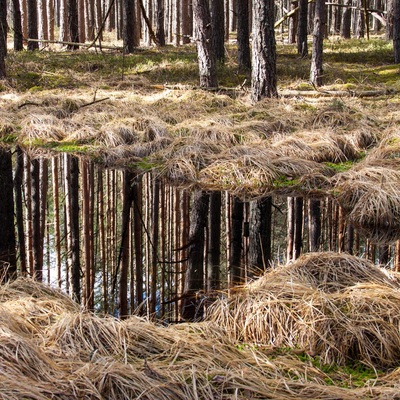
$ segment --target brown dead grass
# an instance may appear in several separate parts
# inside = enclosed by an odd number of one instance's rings
[[[386,284],[389,278],[378,270],[371,271],[363,264],[353,279],[364,277],[368,282],[331,293],[315,289],[305,284],[288,283],[290,266],[286,267],[286,272],[273,271],[275,282],[275,293],[265,277],[228,301],[232,310],[236,303],[236,313],[229,312],[218,315],[232,318],[231,324],[237,327],[247,315],[246,329],[239,332],[257,340],[257,346],[251,345],[251,339],[243,346],[238,346],[232,329],[221,321],[163,327],[135,316],[123,321],[82,312],[64,294],[27,279],[21,279],[1,287],[0,330],[0,398],[5,399],[73,399],[80,398],[121,400],[134,398],[153,399],[296,399],[300,398],[339,399],[392,397],[397,392],[391,383],[397,379],[394,372],[372,387],[355,388],[334,386],[328,374],[290,351],[276,352],[273,347],[262,345],[262,338],[275,332],[275,346],[284,340],[293,345],[298,339],[293,335],[297,329],[301,340],[321,353],[321,361],[335,356],[335,362],[340,362],[339,351],[345,351],[347,344],[356,338],[361,345],[361,338],[370,352],[357,355],[369,355],[368,363],[376,363],[383,355],[387,361],[394,361],[399,345],[394,342],[392,326],[397,324],[399,299],[396,291]],[[340,312],[346,317],[348,332],[343,332],[333,315]],[[380,351],[371,338],[378,332],[385,345],[390,339],[393,347],[383,346]],[[356,262],[336,264],[336,277],[342,269],[347,275]],[[293,315],[294,306],[303,307],[303,321],[296,320]],[[339,335],[330,340],[321,340],[321,331]],[[310,283],[318,278],[310,269]],[[293,334],[282,336],[285,328]],[[263,302],[263,306],[257,311],[255,305]],[[43,317],[26,319],[30,314]],[[221,301],[214,310],[221,308]],[[329,317],[325,310],[332,310]],[[20,305],[25,302],[26,310]],[[46,309],[49,316],[44,318]]]
[[[384,272],[369,262],[349,255],[330,253],[311,253],[301,257],[292,264],[277,267],[255,282],[245,287],[232,297],[219,300],[209,309],[209,319],[225,329],[231,340],[247,343],[262,344],[269,346],[297,348],[311,355],[319,355],[325,364],[344,364],[357,361],[367,365],[385,368],[396,366],[400,355],[400,293],[398,283]]]

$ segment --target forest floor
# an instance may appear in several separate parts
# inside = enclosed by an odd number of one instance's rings
[[[278,90],[281,97],[252,104],[249,99],[249,73],[237,71],[234,46],[228,46],[226,63],[219,66],[219,91],[198,90],[196,53],[194,46],[140,49],[137,53],[125,56],[116,51],[78,51],[73,53],[48,49],[38,52],[10,53],[7,59],[8,79],[0,82],[0,140],[3,145],[19,145],[34,156],[65,152],[89,158],[108,168],[130,168],[163,176],[179,187],[225,190],[247,199],[274,194],[335,197],[357,227],[368,231],[379,242],[398,238],[400,227],[400,197],[397,192],[400,182],[398,163],[400,151],[400,91],[399,66],[393,64],[391,44],[377,38],[369,41],[330,39],[325,42],[325,85],[317,91],[308,82],[310,59],[299,59],[293,46],[278,43]],[[385,368],[371,363],[327,364],[317,355],[285,346],[271,349],[260,344],[232,341],[210,323],[188,324],[168,329],[141,320],[124,323],[83,314],[66,297],[25,281],[3,289],[1,296],[0,352],[8,367],[0,375],[0,397],[5,399],[28,398],[119,398],[175,399],[199,398],[354,399],[398,399],[399,370],[395,364]],[[398,343],[392,350],[395,355],[400,354]]]

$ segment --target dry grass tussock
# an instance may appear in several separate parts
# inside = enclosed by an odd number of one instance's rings
[[[225,94],[194,90],[166,90],[136,92],[130,91],[97,91],[94,100],[105,100],[94,104],[93,93],[75,93],[59,94],[39,93],[32,95],[0,97],[0,120],[5,122],[0,127],[0,136],[7,144],[11,140],[30,150],[30,156],[42,156],[43,152],[66,151],[64,146],[71,146],[67,151],[74,151],[82,157],[90,157],[108,168],[133,168],[139,173],[149,171],[167,179],[171,184],[185,188],[196,188],[206,190],[225,190],[244,199],[258,198],[273,194],[288,196],[333,196],[347,212],[346,217],[371,240],[378,243],[392,242],[400,237],[400,202],[395,189],[399,184],[399,129],[391,122],[393,106],[389,100],[382,106],[379,114],[372,112],[377,106],[358,99],[321,99],[317,100],[295,99],[269,99],[252,106],[245,95],[231,97]]]
[[[392,399],[396,392],[391,383],[396,377],[386,377],[387,383],[357,388],[348,381],[344,387],[335,384],[331,377],[308,359],[303,359],[288,351],[272,353],[264,346],[241,346],[231,339],[232,331],[225,332],[226,325],[209,322],[164,327],[137,317],[122,320],[81,312],[78,306],[62,293],[27,279],[19,279],[0,288],[0,397],[5,400],[28,399],[40,400],[49,399],[158,399],[286,399],[313,398],[326,399],[378,398],[382,393]],[[386,303],[369,305],[359,293],[374,289],[367,285],[334,292],[345,296],[348,290],[355,299],[354,316],[385,306],[393,321],[387,320],[387,335],[391,334],[389,326],[397,321],[398,315],[392,303],[396,296],[387,290],[387,286],[377,286],[374,293]],[[303,288],[303,299],[318,292],[300,284],[298,294],[294,291],[282,300],[276,292],[276,310],[285,303],[296,302]],[[254,296],[262,290],[259,282],[259,289],[245,292],[241,296]],[[313,309],[308,307],[309,312],[318,313],[318,298]],[[277,331],[283,327],[273,323],[268,329]],[[313,324],[329,323],[319,317]],[[386,348],[388,358],[395,348]],[[375,361],[376,354],[371,352],[371,360]],[[346,378],[337,375],[338,382]],[[281,320],[283,325],[287,324],[287,318]],[[378,329],[377,323],[369,329]],[[349,310],[348,318],[353,317]],[[310,322],[311,316],[304,323]]]
[[[397,366],[400,355],[400,288],[397,280],[369,262],[350,255],[331,253],[311,253],[301,257],[291,264],[275,268],[231,297],[219,300],[210,307],[208,319],[226,330],[227,334],[233,341],[265,345],[274,348],[288,347],[298,349],[306,354],[319,357],[326,364],[345,364],[351,362],[357,362],[378,368],[392,368]]]

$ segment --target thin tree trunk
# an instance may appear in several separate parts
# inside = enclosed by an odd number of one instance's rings
[[[158,266],[159,262],[158,258],[159,236],[159,221],[160,199],[160,186],[157,178],[153,178],[153,184],[152,209],[152,213],[151,217],[152,221],[152,234],[151,269],[151,281],[150,304],[150,313],[155,316],[157,304],[157,284]]]
[[[315,7],[314,27],[313,36],[313,43],[311,65],[310,77],[310,81],[316,86],[321,86],[323,83],[323,40],[325,32],[326,20],[326,9],[325,0],[316,0]]]
[[[31,39],[38,39],[38,20],[37,1],[35,0],[27,0],[28,32],[28,38]],[[28,41],[28,44],[27,49],[31,51],[35,50],[39,48],[39,43],[35,41]]]
[[[60,206],[59,173],[59,161],[57,156],[52,158],[52,179],[53,201],[53,219],[54,227],[55,257],[56,261],[57,277],[58,287],[61,288],[62,281],[61,258],[61,241],[60,218]]]
[[[294,198],[292,197],[288,197],[287,202],[287,261],[288,263],[293,260],[294,248],[294,237],[295,221],[295,217]]]
[[[122,223],[122,235],[119,259],[120,269],[119,292],[119,314],[120,318],[125,318],[129,315],[128,304],[128,277],[129,271],[130,249],[130,219],[132,200],[132,184],[134,176],[132,172],[125,170],[123,174],[123,188]]]
[[[190,27],[191,23],[190,24],[189,5],[189,0],[181,0],[181,9],[182,29],[182,44],[186,44],[190,43],[191,31]]]
[[[12,0],[13,6],[13,17],[14,39],[14,49],[15,51],[19,51],[23,50],[23,41],[22,24],[22,20],[20,4],[19,0]]]
[[[238,199],[235,196],[232,200],[231,221],[230,248],[229,268],[230,276],[230,287],[233,287],[239,284],[243,284],[242,261],[242,247],[243,228],[244,206],[243,202]]]
[[[220,290],[220,272],[221,250],[221,191],[210,193],[210,202],[209,225],[208,250],[208,283],[207,287],[209,291]]]
[[[40,191],[40,163],[38,159],[31,160],[31,185],[32,207],[32,240],[33,262],[33,266],[34,278],[42,283],[43,280],[43,239],[41,235],[41,214]]]
[[[400,0],[393,0],[394,5],[393,20],[393,40],[394,58],[394,62],[399,65],[400,61]]]
[[[319,251],[321,242],[321,201],[317,199],[310,199],[309,206],[309,246],[311,252],[315,252]]]
[[[166,43],[165,38],[165,31],[164,27],[165,21],[165,7],[164,9],[165,4],[165,0],[157,0],[156,5],[156,10],[155,14],[156,16],[156,33],[157,41],[159,46],[165,46]]]
[[[237,22],[237,34],[238,56],[238,63],[239,69],[250,69],[251,67],[250,35],[249,18],[249,0],[237,0],[237,13],[238,17]]]
[[[80,253],[79,204],[79,161],[77,157],[71,156],[69,161],[70,165],[69,175],[67,180],[68,186],[68,191],[70,206],[69,212],[71,213],[70,220],[70,230],[71,246],[70,250],[71,254],[71,268],[70,272],[71,286],[71,292],[75,300],[80,304],[81,302],[81,276]]]
[[[24,153],[19,146],[17,146],[16,151],[15,169],[14,176],[15,207],[15,213],[17,233],[20,265],[20,268],[22,276],[27,276],[27,263],[26,246],[25,239],[24,222],[23,209],[24,205],[22,192],[23,188],[24,159]]]
[[[13,186],[12,155],[10,149],[0,148],[0,192],[2,196],[0,203],[0,223],[1,229],[0,252],[0,282],[5,282],[11,279],[15,279],[17,274],[16,263],[16,245],[14,225],[14,209]]]
[[[298,22],[297,39],[297,52],[302,58],[307,56],[308,52],[308,45],[307,41],[308,31],[308,0],[299,0]]]
[[[225,58],[225,53],[224,42],[225,38],[224,27],[224,0],[213,0],[211,3],[212,30],[213,38],[213,44],[215,55],[217,60],[223,62]]]
[[[78,5],[77,0],[67,0],[67,12],[68,22],[69,34],[69,38],[72,43],[79,43],[80,36],[79,35],[79,24],[78,9]],[[68,50],[77,50],[80,46],[73,44],[75,45],[68,45]],[[29,0],[27,1],[33,1]]]
[[[295,197],[295,216],[294,237],[294,241],[293,258],[296,259],[301,255],[303,246],[303,205],[304,201],[302,197]]]

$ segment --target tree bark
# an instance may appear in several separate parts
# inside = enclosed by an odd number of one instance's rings
[[[32,236],[33,265],[34,278],[39,281],[43,281],[43,238],[41,235],[41,213],[40,190],[40,163],[38,159],[34,159],[31,163],[31,185],[32,207],[32,229],[33,227]]]
[[[79,304],[81,303],[81,275],[80,252],[80,240],[79,217],[79,161],[77,157],[71,155],[70,160],[70,167],[68,179],[68,192],[70,204],[70,227],[71,249],[70,248],[71,256],[71,269],[70,274],[72,295]]]
[[[251,276],[260,274],[260,271],[264,271],[269,268],[271,260],[271,243],[272,205],[272,200],[270,196],[263,199],[251,202],[250,207],[250,226],[249,249],[249,264]]]
[[[193,8],[195,23],[195,34],[197,45],[198,58],[200,82],[200,87],[205,88],[210,88],[218,86],[217,78],[216,59],[215,53],[213,47],[212,40],[213,36],[211,18],[209,8],[208,0],[193,0]]]
[[[37,1],[35,0],[27,0],[28,27],[28,38],[31,39],[38,39],[38,20]],[[32,51],[38,49],[39,47],[39,43],[34,41],[28,41],[27,49]]]
[[[325,0],[316,0],[315,7],[314,27],[313,36],[313,43],[311,64],[310,77],[310,81],[316,86],[322,86],[323,82],[323,41],[325,32],[326,20],[326,9]]]
[[[253,0],[253,26],[252,35],[253,39],[252,56],[252,80],[251,97],[254,102],[258,101],[266,97],[277,97],[276,64],[276,48],[274,28],[274,0]]]
[[[19,51],[23,50],[23,41],[22,24],[22,20],[20,4],[19,0],[12,0],[13,8],[13,17],[14,39],[14,49],[15,51]]]
[[[295,197],[295,215],[294,236],[293,259],[297,259],[301,255],[303,246],[303,205],[304,201],[302,197]]]
[[[156,13],[155,11],[156,19],[156,34],[157,42],[159,46],[165,46],[166,42],[165,37],[165,31],[164,27],[165,19],[165,7],[164,0],[157,0],[156,5]]]
[[[299,8],[297,36],[297,51],[299,55],[303,58],[307,56],[308,52],[308,45],[307,41],[308,33],[308,0],[299,0]]]
[[[5,59],[7,52],[7,23],[6,19],[7,13],[7,4],[6,0],[0,0],[0,79],[6,78],[6,72]]]
[[[188,267],[186,273],[184,295],[184,299],[182,303],[182,317],[187,320],[194,320],[202,316],[196,296],[196,292],[204,289],[204,260],[205,238],[205,229],[207,225],[207,220],[209,204],[209,196],[206,192],[198,191],[193,194],[193,201],[190,218],[189,244],[188,251]]]
[[[231,220],[230,245],[229,267],[230,279],[230,288],[243,283],[242,262],[242,252],[243,246],[242,242],[243,236],[243,225],[244,209],[244,205],[242,201],[235,197],[232,200]]]
[[[288,263],[293,260],[294,244],[294,240],[295,218],[294,197],[288,197],[287,202],[287,261]]]
[[[400,61],[400,0],[393,0],[394,5],[393,18],[393,40],[394,58],[394,62],[399,65]]]
[[[315,252],[319,251],[321,242],[321,201],[317,199],[310,199],[309,208],[309,243],[310,251]]]
[[[69,33],[69,38],[72,43],[79,43],[79,26],[78,11],[78,7],[77,0],[67,0],[67,13]],[[67,46],[69,50],[77,50],[80,46],[73,44]],[[27,1],[33,1],[29,0]]]
[[[190,27],[191,25],[190,21],[189,8],[189,0],[181,0],[181,10],[182,30],[182,44],[186,44],[190,43],[191,31]]]
[[[129,315],[128,306],[128,278],[129,270],[130,248],[130,219],[132,199],[132,186],[133,176],[132,172],[125,170],[123,176],[122,223],[121,222],[122,230],[122,234],[119,259],[120,268],[119,291],[119,314],[120,318],[125,318]]]
[[[249,17],[249,0],[237,0],[237,31],[238,59],[238,63],[239,69],[247,70],[251,68],[250,36]]]
[[[346,5],[349,7],[346,7],[343,13],[342,17],[341,32],[340,30],[341,36],[342,38],[349,39],[351,38],[351,20],[352,10],[350,6],[352,5],[352,0],[347,0]]]
[[[20,268],[22,276],[27,276],[27,264],[26,251],[25,234],[24,225],[23,206],[24,208],[23,199],[23,179],[24,157],[23,152],[19,146],[17,146],[16,151],[15,169],[14,176],[15,209],[15,213],[16,221],[18,244],[20,264]]]
[[[207,288],[211,291],[220,290],[220,270],[221,248],[221,192],[212,192],[210,196],[209,230],[208,245],[208,283]]]
[[[0,192],[2,197],[0,203],[0,223],[1,229],[0,252],[0,282],[5,282],[16,277],[17,270],[16,267],[16,245],[14,225],[14,209],[13,186],[12,155],[10,149],[0,148]]]
[[[211,3],[212,28],[213,40],[213,44],[215,55],[217,60],[223,62],[225,58],[225,53],[224,42],[225,38],[224,27],[224,0],[213,0]]]
[[[132,53],[138,45],[136,41],[136,34],[135,29],[136,31],[135,8],[135,0],[123,0],[123,29],[122,34],[124,45],[123,45],[125,53]]]

